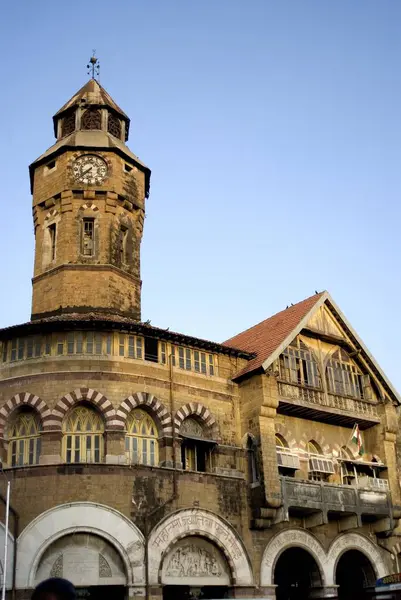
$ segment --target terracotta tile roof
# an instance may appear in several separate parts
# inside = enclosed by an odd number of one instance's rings
[[[223,342],[223,345],[233,346],[248,352],[252,352],[256,353],[256,357],[250,361],[247,365],[236,377],[249,373],[260,368],[273,352],[279,347],[326,292],[321,292],[310,297],[278,313],[250,328]]]

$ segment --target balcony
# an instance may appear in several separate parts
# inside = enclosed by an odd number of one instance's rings
[[[391,499],[388,489],[388,485],[371,485],[372,481],[364,481],[371,478],[361,478],[358,487],[347,485],[340,485],[302,480],[297,480],[287,477],[281,477],[284,520],[288,520],[290,516],[297,516],[306,518],[306,523],[309,517],[309,526],[322,524],[334,519],[340,521],[352,516],[349,527],[360,526],[362,522],[373,522],[381,520],[392,520],[392,506]],[[387,480],[376,479],[375,482],[382,482]]]
[[[365,429],[371,427],[380,422],[376,405],[371,402],[327,393],[322,390],[317,389],[282,381],[278,381],[279,402],[278,413],[291,415],[334,424],[352,427],[357,421],[361,429]]]

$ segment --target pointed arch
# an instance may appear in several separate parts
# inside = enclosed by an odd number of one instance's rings
[[[292,450],[296,450],[297,448],[297,443],[291,431],[287,427],[280,423],[275,423],[275,433],[280,435],[285,439],[287,443],[289,448]]]
[[[43,422],[44,429],[49,428],[61,430],[63,420],[68,411],[75,405],[83,401],[86,401],[95,406],[104,418],[106,430],[118,430],[115,410],[110,402],[104,395],[97,391],[89,388],[79,388],[61,398],[57,403],[51,414]],[[52,425],[49,427],[49,422]]]
[[[123,401],[116,412],[115,419],[116,422],[115,427],[116,430],[122,430],[126,429],[127,418],[131,411],[137,408],[147,408],[154,420],[159,430],[159,434],[168,437],[172,437],[172,420],[171,415],[164,405],[164,404],[151,394],[144,392],[136,392]]]
[[[27,392],[23,392],[15,395],[4,404],[0,411],[0,438],[4,438],[4,433],[6,424],[12,412],[17,408],[21,406],[28,406],[34,409],[40,417],[43,429],[45,429],[45,423],[51,416],[51,412],[45,402],[39,397],[33,394]]]
[[[317,428],[315,431],[311,430],[309,434],[303,432],[302,438],[300,442],[300,447],[304,452],[308,452],[308,444],[310,441],[314,441],[320,446],[322,450],[322,454],[326,455],[330,454],[330,446],[327,442],[325,438]]]
[[[188,417],[193,416],[200,420],[210,433],[213,439],[219,439],[219,434],[217,422],[208,409],[203,404],[194,402],[195,403],[189,403],[181,407],[177,412],[174,419],[174,426],[175,434],[178,435],[183,421]]]

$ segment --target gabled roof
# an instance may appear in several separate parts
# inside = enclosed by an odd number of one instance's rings
[[[256,370],[262,368],[266,360],[288,339],[288,344],[292,341],[296,334],[292,333],[299,324],[311,311],[320,301],[326,292],[322,292],[297,303],[229,339],[222,344],[237,347],[250,352],[254,352],[257,356],[247,364],[247,365],[237,376],[241,376]]]
[[[254,352],[257,356],[248,362],[245,368],[236,375],[235,379],[239,379],[256,371],[266,371],[292,341],[307,325],[311,318],[324,303],[329,310],[357,351],[361,351],[361,356],[369,369],[378,379],[393,400],[401,404],[401,399],[398,393],[367,348],[335,303],[326,290],[312,296],[282,311],[229,339],[223,345],[233,346],[248,352]]]
[[[54,118],[58,116],[65,111],[77,105],[80,105],[83,100],[88,104],[103,106],[108,106],[120,114],[126,119],[129,118],[115,102],[104,88],[100,84],[96,79],[90,79],[77,93],[72,96],[54,116]]]

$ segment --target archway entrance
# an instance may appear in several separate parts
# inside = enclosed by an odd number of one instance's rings
[[[88,533],[79,532],[61,537],[47,548],[40,560],[36,573],[35,585],[50,577],[62,577],[68,579],[77,587],[78,597],[87,600],[104,600],[111,597],[115,600],[124,600],[127,581],[124,564],[118,552],[109,542],[98,536]]]
[[[230,569],[225,557],[218,547],[206,539],[199,536],[189,536],[176,543],[168,552],[163,562],[161,573],[161,581],[164,585],[163,590],[163,600],[175,600],[179,598],[183,600],[204,600],[226,598],[231,579]]]
[[[277,585],[276,592],[276,600],[305,600],[313,595],[313,589],[322,587],[322,580],[318,565],[310,553],[301,548],[296,547],[292,547],[285,550],[278,558],[274,571],[274,584]]]
[[[376,578],[374,570],[372,565],[368,558],[361,552],[357,550],[347,550],[339,559],[336,569],[336,584],[339,586],[338,591],[338,596],[339,600],[364,600],[370,597],[367,594],[367,588],[374,586]]]

